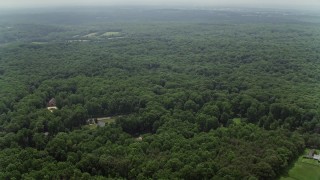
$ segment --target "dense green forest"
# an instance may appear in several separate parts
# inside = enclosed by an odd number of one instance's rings
[[[0,179],[229,179],[276,179],[307,148],[320,148],[320,27],[318,15],[295,12],[251,10],[229,10],[119,9],[90,8],[54,11],[26,11],[0,14]],[[91,128],[87,121],[90,117],[115,117],[115,122],[102,127]],[[50,112],[46,107],[51,98],[56,98],[57,110]]]

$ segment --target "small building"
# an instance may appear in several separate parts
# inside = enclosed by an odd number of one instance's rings
[[[56,106],[56,102],[55,98],[52,98],[47,104],[47,109],[52,112],[54,112],[52,111],[58,109]]]
[[[315,155],[314,154],[313,159],[320,161],[320,155]]]
[[[134,140],[139,141],[143,141],[143,137],[141,136],[138,137]]]
[[[313,149],[311,150],[310,150],[308,154],[303,157],[306,158],[313,159],[314,153],[315,155],[315,150]]]
[[[310,150],[308,154],[304,156],[304,158],[313,159],[320,161],[320,155],[316,154],[316,150],[315,149],[311,149],[313,150]]]
[[[313,157],[315,153],[315,149],[314,149],[310,150],[310,151],[308,155],[309,157]]]
[[[56,106],[56,102],[55,98],[53,98],[48,102],[47,106],[50,107],[55,107]]]
[[[87,124],[92,125],[92,124],[96,124],[97,120],[97,118],[90,118],[87,120]]]
[[[102,127],[104,127],[106,123],[104,121],[100,120],[97,121],[97,126]]]

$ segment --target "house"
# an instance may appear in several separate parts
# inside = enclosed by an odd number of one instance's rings
[[[110,124],[115,122],[114,118],[113,120],[112,117],[98,117],[97,115],[93,115],[96,117],[92,117],[91,115],[91,118],[87,119],[87,124],[91,125],[95,125],[99,127],[103,127],[107,125],[105,124]]]
[[[97,118],[91,118],[93,117],[89,118],[87,121],[87,124],[92,125],[92,124],[96,124],[97,122]]]
[[[320,161],[320,155],[316,154],[316,153],[315,149],[311,149],[313,150],[310,150],[308,154],[304,156],[304,158],[313,159]]]
[[[320,161],[320,155],[315,155],[314,154],[313,159]]]
[[[315,153],[315,149],[314,149],[310,150],[310,151],[308,155],[309,157],[313,157]]]
[[[310,150],[308,154],[304,156],[304,158],[313,159],[313,155],[315,154],[315,150],[313,149],[311,150]]]
[[[55,107],[56,106],[56,102],[55,98],[53,98],[48,102],[47,106],[50,107]]]
[[[100,120],[97,121],[97,126],[102,127],[104,127],[106,123],[104,121]]]
[[[138,141],[142,141],[143,139],[143,137],[141,136],[138,137],[134,140]]]
[[[98,118],[90,118],[87,120],[87,124],[91,125],[95,125],[95,124],[100,127],[104,127],[106,123],[102,120]]]
[[[58,109],[56,106],[56,102],[55,98],[52,98],[47,104],[47,109],[52,112],[54,112],[52,111]]]

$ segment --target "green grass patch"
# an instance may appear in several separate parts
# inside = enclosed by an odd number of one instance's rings
[[[85,128],[90,128],[88,129],[92,130],[97,128],[97,125],[95,124],[92,124],[83,126]]]
[[[234,118],[233,121],[234,124],[241,124],[241,118]]]
[[[101,35],[103,36],[116,36],[120,35],[120,32],[105,32],[105,33]]]
[[[93,37],[97,35],[96,31],[95,33],[90,33],[82,37],[87,37],[88,38]]]
[[[320,180],[320,163],[317,161],[316,160],[303,158],[304,155],[303,155],[299,157],[299,158],[295,163],[291,169],[289,170],[287,174],[282,176],[280,179],[281,180]],[[309,150],[308,148],[304,154],[308,154],[307,153]],[[316,152],[320,152],[319,150]]]
[[[99,118],[97,119],[106,123],[114,123],[117,117],[117,116],[113,117],[107,117]]]
[[[120,116],[114,116],[112,117],[105,117],[97,118],[98,121],[102,121],[107,124],[115,123],[115,122],[118,117],[122,117]],[[98,125],[96,124],[87,124],[89,125],[84,125],[83,128],[87,128],[91,130],[97,129]]]
[[[40,45],[47,44],[49,42],[33,42],[30,44]]]

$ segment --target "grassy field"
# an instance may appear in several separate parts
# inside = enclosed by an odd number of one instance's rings
[[[89,124],[91,125],[86,125],[82,127],[88,128],[92,130],[97,128],[97,125],[95,124]]]
[[[115,120],[119,117],[121,116],[115,116],[113,117],[106,117],[96,118],[100,121],[102,121],[106,123],[106,124],[115,123]],[[90,124],[83,126],[86,127],[90,129],[95,129],[97,128],[97,124]]]
[[[32,42],[31,44],[40,45],[49,43],[47,42]]]
[[[307,159],[303,158],[303,155],[302,155],[288,172],[287,174],[282,176],[280,179],[281,180],[320,180],[320,163],[315,160],[311,159]],[[306,155],[309,150],[308,148],[305,153]],[[319,149],[318,152],[320,152]]]
[[[118,116],[114,117],[106,117],[98,118],[99,121],[102,121],[106,123],[114,123],[116,119]]]
[[[82,37],[89,37],[87,38],[93,37],[97,35],[97,33],[90,33]]]
[[[116,36],[120,34],[120,32],[105,32],[105,33],[101,35],[103,36]]]

